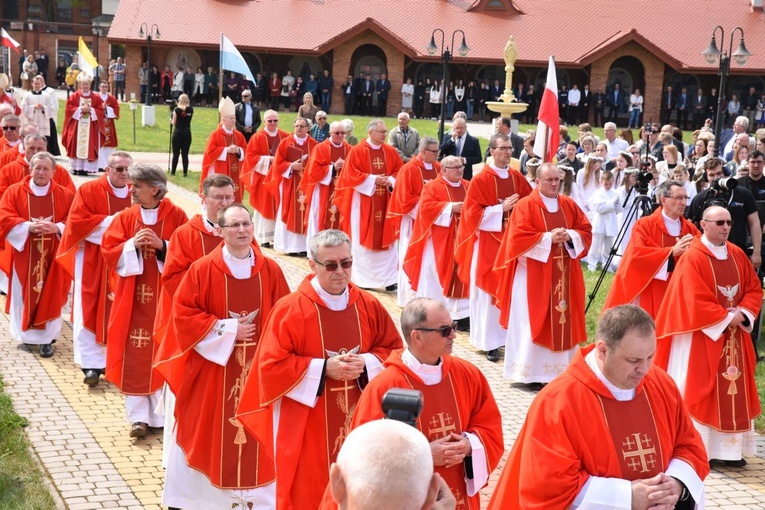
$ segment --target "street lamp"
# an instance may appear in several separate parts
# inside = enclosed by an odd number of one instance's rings
[[[94,47],[95,51],[95,55],[97,63],[95,70],[95,82],[97,87],[100,82],[99,77],[99,70],[100,66],[99,57],[99,39],[103,34],[100,26],[93,25],[91,32],[95,37],[95,42]]]
[[[151,44],[153,38],[160,39],[160,33],[157,25],[153,23],[149,29],[146,23],[141,23],[138,37],[147,39],[147,89],[145,106],[152,106],[151,97],[150,83],[151,63]]]
[[[737,26],[733,29],[730,35],[729,46],[728,52],[726,53],[717,48],[716,34],[719,28],[721,46],[723,49],[725,40],[724,29],[718,25],[713,30],[712,38],[707,49],[702,52],[707,63],[713,65],[719,57],[719,66],[718,73],[720,76],[720,86],[718,96],[718,104],[716,113],[714,133],[715,139],[713,157],[718,157],[721,151],[720,142],[720,137],[722,132],[723,120],[723,98],[725,95],[725,90],[727,78],[730,73],[730,63],[731,57],[740,66],[745,66],[747,62],[748,57],[752,55],[746,48],[744,41],[744,30]],[[737,30],[740,34],[740,41],[737,49],[734,53],[732,50],[733,41]]]
[[[441,37],[441,44],[440,48],[442,49],[441,60],[443,64],[443,75],[441,85],[441,106],[439,128],[439,143],[443,143],[444,128],[445,104],[448,88],[445,83],[447,76],[447,71],[448,65],[453,56],[448,47],[444,47],[445,39],[445,35],[443,30],[437,28],[432,33],[430,42],[426,48],[429,55],[435,55],[439,48],[436,44],[435,37],[436,33],[440,31]],[[462,36],[462,42],[458,50],[459,56],[466,57],[469,51],[468,47],[465,40],[465,33],[461,30],[455,30],[452,35],[451,42],[451,48],[454,49],[455,37],[459,32]]]

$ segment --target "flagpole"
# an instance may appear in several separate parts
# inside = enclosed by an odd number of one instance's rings
[[[223,53],[222,49],[223,41],[223,34],[222,31],[220,35],[219,52],[219,85],[218,102],[219,107],[222,101],[223,83]],[[220,120],[220,113],[219,115],[219,122]]]

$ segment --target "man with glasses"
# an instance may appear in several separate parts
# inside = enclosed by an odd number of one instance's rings
[[[327,121],[327,112],[320,110],[316,113],[315,119],[316,121],[310,129],[309,134],[313,139],[320,143],[327,139],[329,136],[330,127]]]
[[[334,462],[350,427],[351,419],[362,389],[382,371],[384,362],[393,350],[402,348],[401,339],[387,310],[374,296],[351,283],[353,259],[349,237],[339,230],[325,230],[312,237],[309,265],[313,273],[305,278],[296,291],[281,299],[271,311],[260,339],[252,376],[247,379],[237,416],[238,421],[254,434],[272,459],[275,450],[277,497],[275,508],[318,508],[329,479],[329,465]],[[273,435],[270,427],[273,419]]]
[[[70,160],[71,171],[76,175],[85,175],[91,173],[97,173],[105,111],[103,102],[100,96],[91,90],[92,76],[83,71],[78,74],[76,79],[79,87],[77,91],[69,95],[66,104],[64,123],[64,128],[62,132],[62,143]]]
[[[398,235],[398,254],[399,272],[397,293],[399,306],[404,306],[413,296],[412,288],[408,277],[403,269],[407,251],[420,204],[420,198],[424,185],[434,180],[441,172],[441,165],[437,160],[439,152],[437,139],[427,136],[422,138],[418,152],[410,161],[402,166],[397,177],[397,184],[394,188],[388,208],[388,221],[393,221]]]
[[[276,151],[274,161],[263,184],[275,199],[277,209],[275,217],[274,250],[293,255],[306,255],[306,246],[305,216],[308,212],[306,205],[307,198],[304,191],[300,189],[300,183],[305,170],[310,161],[310,153],[317,144],[316,140],[308,136],[309,120],[298,116],[293,123],[293,133],[281,141]]]
[[[659,342],[654,363],[667,371],[677,385],[696,428],[700,432],[710,460],[720,460],[729,466],[742,467],[747,463],[743,456],[756,454],[753,420],[761,410],[755,378],[756,354],[749,337],[762,302],[763,292],[756,272],[745,253],[728,239],[731,232],[731,213],[723,207],[712,206],[703,211],[701,222],[704,234],[694,240],[677,266],[665,296],[665,304],[658,312],[656,334]]]
[[[399,171],[403,164],[395,148],[385,143],[387,131],[384,121],[374,118],[367,126],[368,137],[351,150],[337,185],[336,202],[341,214],[341,229],[351,237],[353,255],[357,270],[353,274],[354,283],[365,289],[385,289],[390,292],[397,290],[398,270],[398,259],[395,243],[395,223],[386,216],[390,199]]]
[[[253,221],[255,225],[255,240],[262,246],[266,245],[270,246],[274,239],[275,221],[277,208],[275,198],[263,185],[273,161],[280,142],[290,136],[287,132],[279,129],[279,117],[277,111],[269,109],[264,114],[264,127],[253,136],[247,145],[243,171],[241,175],[241,184],[249,193],[249,201],[253,209]]]
[[[16,149],[18,152],[18,147],[21,142],[20,133],[21,120],[17,115],[9,113],[2,117],[2,125],[3,135],[2,144],[0,147],[0,152]]]
[[[228,175],[235,184],[235,203],[241,203],[243,193],[239,185],[241,169],[245,155],[245,150],[247,142],[243,134],[236,129],[236,115],[235,106],[232,100],[227,97],[221,100],[218,110],[221,116],[220,125],[209,135],[203,156],[202,167],[200,174],[200,193],[205,179],[212,174],[221,174]]]
[[[103,172],[108,160],[109,156],[118,146],[118,141],[115,120],[119,120],[120,116],[120,104],[116,97],[109,93],[109,83],[104,81],[99,84],[99,97],[102,101],[104,110],[103,121],[103,139],[99,151],[99,159],[98,168],[99,172]]]
[[[488,361],[499,361],[499,348],[505,345],[506,331],[499,323],[499,310],[495,304],[497,295],[498,281],[493,269],[502,238],[513,210],[520,199],[531,193],[532,188],[523,175],[510,167],[513,148],[510,138],[504,135],[495,135],[489,143],[494,163],[485,165],[482,171],[475,176],[466,195],[462,209],[457,237],[455,260],[458,265],[460,281],[470,286],[470,339],[473,346],[486,352]]]
[[[248,211],[243,205],[230,203],[218,210],[215,229],[222,241],[205,257],[191,265],[182,280],[175,295],[171,321],[172,334],[166,337],[158,355],[157,370],[163,374],[177,399],[175,413],[178,419],[175,427],[166,430],[169,450],[162,504],[171,508],[275,508],[274,464],[256,439],[236,418],[236,413],[248,375],[258,376],[252,370],[256,351],[266,319],[277,301],[290,291],[279,264],[263,256],[253,241],[253,225]],[[229,185],[210,187],[210,194],[221,193],[231,199],[234,189]]]
[[[604,304],[604,310],[625,304],[633,304],[641,307],[655,320],[677,263],[689,247],[694,237],[700,235],[698,229],[688,220],[683,217],[688,196],[683,184],[674,180],[668,180],[658,186],[655,194],[661,205],[651,215],[638,219],[635,223],[622,260],[615,275]]]
[[[104,175],[98,179],[85,182],[77,190],[68,217],[56,258],[74,280],[73,305],[73,339],[75,364],[81,367],[85,376],[83,383],[89,386],[96,386],[106,366],[106,326],[114,297],[109,282],[109,274],[101,252],[101,243],[104,232],[113,220],[115,215],[131,205],[128,181],[128,169],[132,164],[132,157],[122,150],[110,153]],[[35,145],[26,142],[27,150]]]
[[[549,382],[565,371],[579,344],[587,340],[585,324],[584,300],[585,292],[581,261],[589,250],[592,239],[592,227],[585,214],[572,198],[559,193],[560,185],[560,171],[552,163],[544,163],[537,169],[536,188],[518,203],[511,217],[496,259],[496,267],[499,274],[498,305],[501,311],[500,322],[507,330],[504,373],[505,378],[538,387]]]
[[[235,108],[236,128],[244,137],[248,143],[251,138],[257,131],[261,123],[261,119],[260,112],[257,106],[252,100],[252,92],[248,89],[243,89],[241,96],[241,102],[236,104]]]
[[[367,386],[360,398],[353,419],[352,428],[384,417],[380,402],[387,391],[393,388],[404,388],[417,390],[423,393],[423,408],[416,425],[430,442],[434,469],[444,480],[462,508],[477,508],[481,507],[479,491],[484,487],[504,452],[501,416],[486,378],[476,366],[452,354],[457,329],[446,306],[438,299],[417,298],[404,307],[401,314],[401,327],[406,343],[406,350],[394,352],[387,360],[385,370]]]
[[[23,144],[19,145],[21,153],[14,161],[5,165],[0,168],[0,198],[4,194],[7,189],[12,185],[22,181],[25,177],[31,174],[30,160],[36,154],[40,152],[45,152],[47,148],[47,141],[45,136],[36,133],[25,136]],[[53,181],[75,193],[76,188],[69,173],[62,165],[56,164],[53,176]]]

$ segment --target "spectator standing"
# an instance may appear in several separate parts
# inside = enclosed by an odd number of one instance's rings
[[[207,106],[212,106],[217,100],[219,84],[218,83],[218,76],[214,72],[213,67],[208,67],[207,72],[205,76],[205,87],[207,99]]]
[[[123,63],[122,57],[118,57],[113,67],[114,73],[114,95],[118,100],[125,101],[125,90],[126,64]]]
[[[332,92],[334,85],[334,81],[329,70],[325,69],[319,79],[319,90],[321,98],[321,106],[324,111],[330,113]]]
[[[280,95],[283,103],[284,111],[288,112],[290,111],[292,94],[295,82],[295,78],[292,76],[292,72],[288,69],[286,75],[282,78],[281,83],[281,90]]]
[[[636,88],[630,96],[630,101],[628,125],[628,129],[640,127],[640,118],[642,111],[644,99],[640,92],[640,90]]]
[[[407,78],[401,89],[402,97],[402,105],[401,103],[402,112],[409,114],[411,114],[413,105],[415,88],[412,82],[411,78]]]
[[[149,71],[147,62],[143,62],[138,72],[141,102],[145,104],[147,96],[149,92]]]
[[[187,95],[183,94],[178,99],[178,105],[174,108],[171,122],[174,127],[172,142],[172,148],[173,152],[172,159],[171,174],[175,175],[179,157],[181,155],[183,168],[183,177],[187,176],[189,164],[189,153],[192,137],[190,126],[193,115],[193,108]]]

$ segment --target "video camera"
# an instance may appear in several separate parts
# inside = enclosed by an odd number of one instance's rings
[[[423,405],[423,396],[421,392],[416,390],[410,390],[394,388],[387,391],[383,397],[381,403],[383,412],[386,418],[400,421],[416,428],[416,421],[422,411]]]

